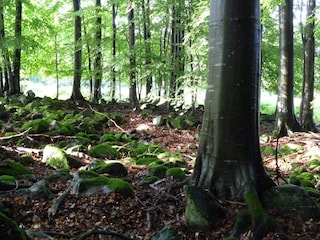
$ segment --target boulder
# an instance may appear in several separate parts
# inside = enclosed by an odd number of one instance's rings
[[[284,184],[286,185],[276,186],[267,191],[262,194],[261,200],[263,204],[266,209],[274,209],[282,213],[290,213],[297,214],[301,215],[304,219],[315,218],[320,218],[320,209],[315,202],[305,190],[301,187],[295,185],[289,184]]]
[[[67,154],[61,149],[52,145],[46,145],[44,149],[43,150],[43,155],[42,162],[43,162],[57,169],[69,169],[69,166]]]
[[[206,231],[211,231],[213,228],[222,216],[223,218],[225,214],[223,209],[220,205],[217,200],[210,196],[208,192],[198,187],[185,185],[184,188],[186,195],[186,204],[185,217],[186,221],[190,228],[195,230]]]

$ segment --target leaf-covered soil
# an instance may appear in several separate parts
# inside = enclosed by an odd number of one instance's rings
[[[46,200],[42,199],[32,200],[14,195],[12,191],[0,191],[0,197],[3,201],[10,217],[18,223],[21,228],[43,233],[55,239],[114,239],[117,234],[124,239],[151,239],[152,235],[167,225],[173,226],[180,239],[223,239],[229,236],[235,221],[236,212],[247,207],[243,202],[224,202],[223,207],[228,210],[227,216],[219,222],[218,226],[211,232],[200,232],[189,228],[184,220],[185,200],[183,188],[172,178],[164,178],[152,184],[140,185],[141,177],[148,175],[147,166],[124,162],[124,164],[128,170],[128,175],[122,178],[131,184],[134,190],[134,196],[126,198],[116,193],[101,193],[83,197],[69,194],[54,217],[47,213],[53,203],[53,199]],[[132,133],[139,141],[149,144],[158,144],[164,149],[182,154],[187,164],[185,171],[187,175],[191,174],[197,150],[201,128],[201,124],[184,129],[175,129],[167,125],[157,127],[153,123],[153,117],[160,115],[167,116],[166,112],[158,110],[148,111],[132,111],[125,107],[110,107],[106,110],[118,113],[126,120],[122,123],[99,130],[101,135],[107,132],[114,131]],[[288,137],[284,137],[278,140],[270,137],[270,123],[262,122],[264,130],[261,134],[261,142],[263,158],[267,169],[272,172],[274,180],[284,184],[295,168],[307,165],[311,158],[318,153],[320,158],[320,135],[313,133],[296,133]],[[1,156],[0,164],[3,159],[16,159],[22,154],[30,154],[35,161],[28,167],[38,180],[57,171],[41,162],[42,154],[41,150],[47,143],[56,144],[67,137],[62,134],[58,136],[49,136],[44,133],[27,133],[22,136],[10,139],[2,138],[2,144],[8,151]],[[320,221],[309,219],[305,220],[291,213],[281,214],[274,212],[269,213],[275,219],[281,229],[281,233],[271,233],[263,239],[320,239]],[[70,184],[70,180],[61,180],[49,186],[54,193],[58,195],[65,191]],[[287,144],[295,144],[302,147],[286,152],[279,150],[277,154],[277,162],[274,152],[265,149],[279,149]],[[79,157],[85,162],[91,161],[87,155],[79,153]],[[17,146],[17,139],[26,138],[22,145]],[[250,239],[250,232],[246,232],[241,239]],[[91,108],[88,106],[79,106],[69,105],[73,108]],[[47,237],[33,236],[32,239],[50,239]],[[65,111],[71,111],[66,103],[63,107]],[[278,168],[281,176],[274,174]],[[198,112],[197,118],[201,119],[201,112]],[[2,233],[9,229],[3,228]],[[320,205],[320,199],[315,199]],[[28,121],[27,117],[22,121]],[[3,132],[3,137],[7,133]]]

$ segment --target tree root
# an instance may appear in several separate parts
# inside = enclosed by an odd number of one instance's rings
[[[266,211],[265,211],[255,190],[249,190],[245,195],[245,200],[249,206],[249,210],[239,212],[237,216],[236,222],[233,228],[231,235],[233,237],[240,238],[241,235],[245,233],[249,234],[248,239],[257,240],[262,239],[267,233],[276,231],[277,229],[276,225],[274,221]]]

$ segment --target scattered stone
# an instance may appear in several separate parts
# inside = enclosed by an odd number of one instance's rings
[[[5,175],[1,175],[0,178],[0,191],[5,191],[15,189],[17,187],[15,178],[13,176]]]
[[[114,148],[107,143],[104,143],[100,144],[91,148],[87,153],[93,157],[100,158],[117,159],[121,158],[121,154]]]
[[[193,229],[203,231],[211,231],[216,224],[219,220],[225,214],[223,209],[218,202],[218,201],[213,198],[204,190],[198,187],[185,185],[184,188],[186,195],[186,199],[187,205],[186,203],[185,217],[187,224]]]
[[[170,225],[166,226],[162,229],[156,233],[152,236],[151,240],[179,240],[179,238],[174,228]]]
[[[67,155],[63,150],[59,148],[52,145],[46,145],[44,149],[43,150],[43,155],[42,162],[43,162],[57,169],[69,169],[69,165]]]
[[[174,168],[170,168],[165,172],[167,173],[165,173],[167,177],[172,177],[176,180],[184,180],[186,177],[185,173],[181,168],[177,167],[172,167]]]
[[[315,218],[320,218],[320,209],[315,202],[305,190],[301,187],[291,184],[284,184],[286,185],[276,186],[267,191],[262,194],[262,201],[266,209],[275,209],[282,213],[290,213],[297,214],[301,215],[304,219]]]

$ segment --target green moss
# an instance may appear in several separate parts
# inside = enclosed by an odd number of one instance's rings
[[[30,170],[22,165],[21,163],[15,162],[12,160],[5,160],[1,162],[0,173],[0,175],[8,175],[16,177],[16,176],[20,176],[27,175],[31,174]]]
[[[91,178],[97,177],[101,176],[97,173],[93,171],[89,170],[80,170],[79,172],[78,170],[79,177],[82,178]]]
[[[158,177],[159,178],[164,178],[166,176],[166,172],[168,169],[168,167],[163,164],[157,165],[159,164],[154,164],[156,165],[153,165],[148,169],[150,173],[154,176]]]
[[[185,173],[182,169],[177,167],[175,167],[168,169],[166,172],[166,176],[172,176],[174,179],[179,180],[184,180],[186,177]]]
[[[136,160],[136,164],[139,165],[150,165],[150,164],[159,162],[159,159],[156,157],[145,157],[141,158],[137,158]]]
[[[155,182],[159,180],[159,178],[155,176],[148,176],[146,177],[145,177],[137,184],[142,185],[147,185]]]
[[[43,155],[42,162],[43,162],[55,168],[60,169],[69,169],[69,166],[67,154],[61,149],[55,146],[49,144],[48,146],[47,144],[43,150]]]
[[[80,188],[79,186],[79,191],[83,191],[89,188],[89,187],[98,186],[107,186],[109,181],[109,179],[105,177],[101,176],[96,176],[98,177],[89,178],[85,178],[81,179]]]
[[[0,190],[4,191],[9,190],[10,190],[16,187],[16,182],[14,177],[13,176],[5,175],[1,175],[0,178]]]
[[[19,162],[24,165],[29,165],[35,162],[34,161],[34,160],[32,156],[28,155],[25,154],[25,155],[20,156],[19,158]]]
[[[50,126],[49,121],[48,121],[45,119],[36,119],[24,123],[22,127],[21,126],[21,131],[24,131],[30,128],[31,128],[30,133],[43,133],[48,131]]]
[[[12,220],[3,213],[0,210],[0,224],[1,226],[5,226],[5,231],[1,231],[1,238],[4,239],[13,239],[26,240],[30,239],[24,231],[24,230],[20,228],[16,222]]]
[[[126,197],[128,197],[132,196],[134,192],[130,184],[127,182],[121,179],[117,178],[110,178],[107,185],[112,190]]]
[[[106,143],[105,143],[92,147],[88,152],[92,157],[103,158],[109,158],[116,159],[121,158],[121,155],[118,151],[108,144]]]

